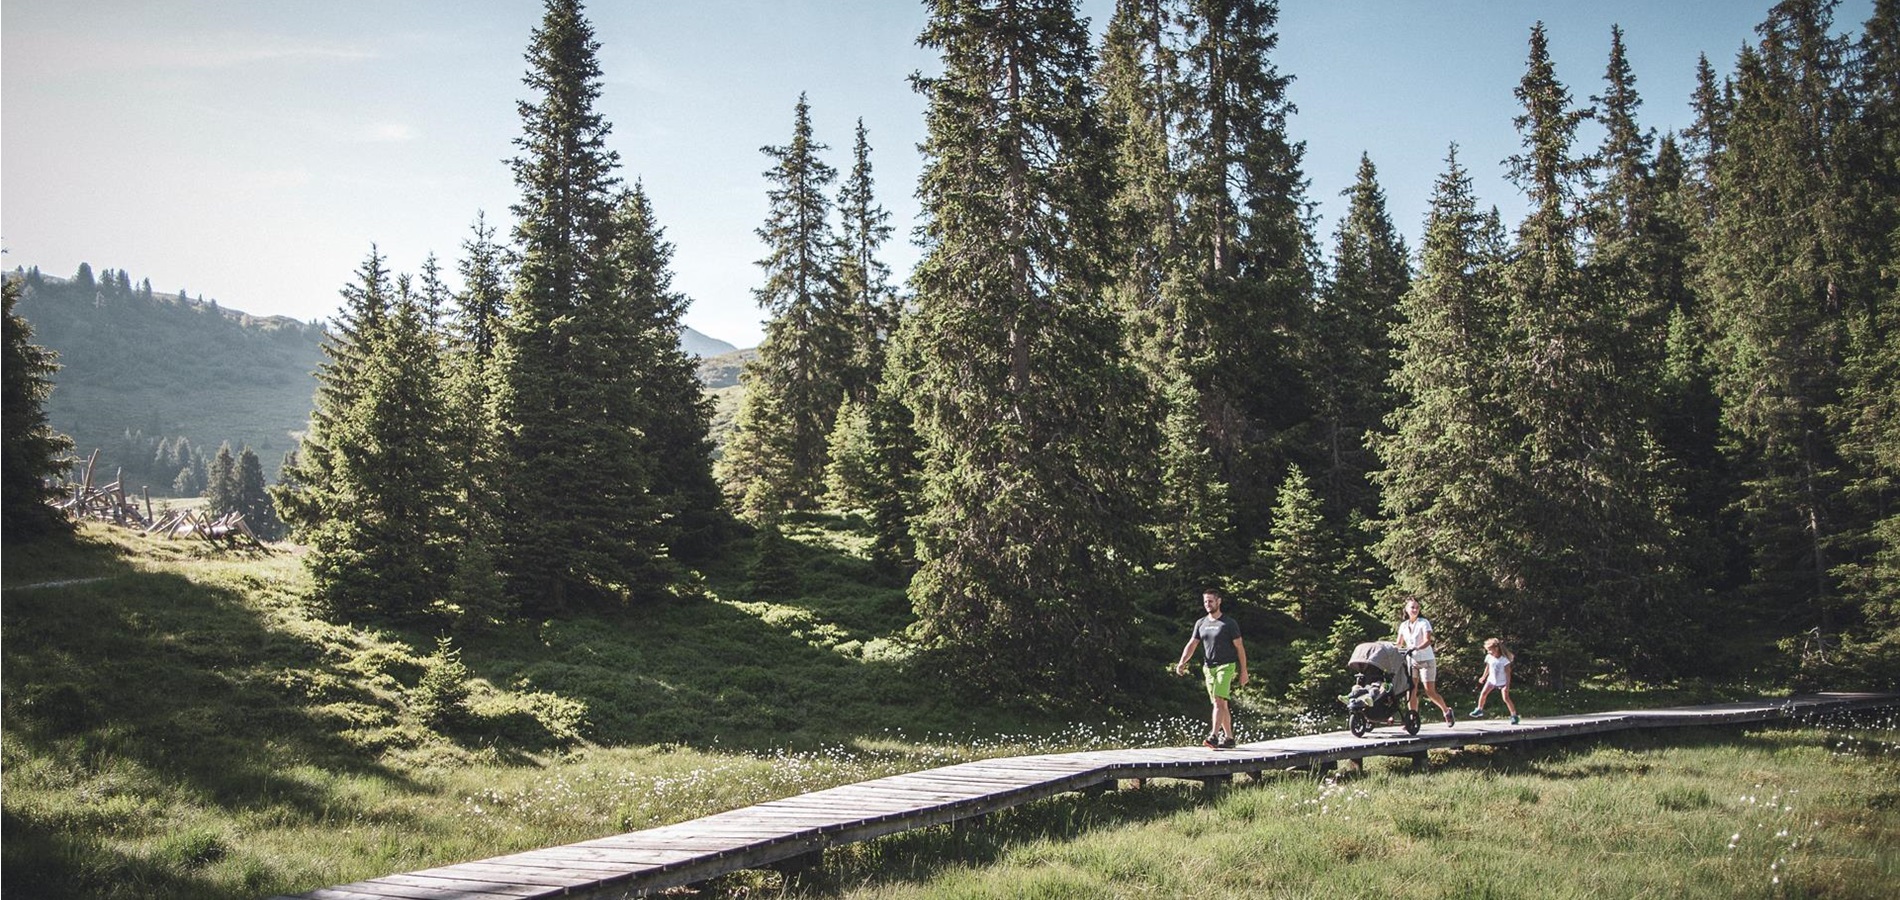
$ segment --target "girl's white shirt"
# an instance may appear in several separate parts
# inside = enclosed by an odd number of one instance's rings
[[[1508,670],[1513,661],[1510,657],[1504,657],[1487,653],[1485,660],[1487,668],[1487,677],[1486,684],[1493,687],[1508,687]]]

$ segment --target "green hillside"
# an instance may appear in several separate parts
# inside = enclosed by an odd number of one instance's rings
[[[256,317],[185,293],[155,294],[147,282],[134,286],[126,271],[106,269],[95,276],[88,265],[75,277],[63,278],[23,269],[7,275],[24,279],[25,289],[17,310],[33,325],[35,343],[58,352],[61,369],[46,408],[53,428],[74,438],[76,454],[83,459],[95,449],[100,452],[99,477],[108,480],[122,468],[129,487],[149,486],[155,496],[171,496],[179,468],[175,450],[158,460],[159,443],[171,450],[182,436],[203,458],[213,455],[222,441],[255,449],[272,480],[283,454],[296,446],[297,434],[306,426],[316,385],[313,375],[322,360],[323,325],[280,316]],[[709,389],[736,387],[740,369],[757,351],[731,349],[731,345],[685,328],[681,345],[703,358],[699,375]]]
[[[156,443],[184,437],[203,454],[213,453],[221,442],[254,448],[271,474],[308,420],[324,331],[320,325],[283,317],[260,318],[179,293],[155,294],[146,281],[135,288],[126,272],[107,269],[97,276],[84,266],[75,278],[58,278],[31,271],[16,273],[26,284],[16,310],[34,326],[34,342],[58,352],[61,367],[46,408],[52,427],[74,438],[76,452],[82,458],[97,448],[103,479],[123,467],[128,486],[149,485],[155,495],[169,495],[178,470],[171,459],[159,464],[152,456]]]

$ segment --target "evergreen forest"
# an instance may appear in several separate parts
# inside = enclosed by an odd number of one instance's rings
[[[1183,742],[1206,710],[1199,684],[1168,677],[1206,588],[1242,626],[1252,678],[1233,702],[1242,739],[1333,729],[1353,646],[1391,637],[1404,602],[1422,603],[1456,704],[1490,636],[1516,651],[1512,685],[1529,716],[1900,686],[1900,0],[1873,0],[1865,22],[1836,21],[1833,0],[1769,0],[1753,37],[1732,59],[1695,59],[1692,97],[1646,97],[1620,27],[1602,35],[1601,69],[1559,72],[1542,23],[1525,33],[1510,159],[1474,160],[1449,133],[1420,238],[1392,218],[1370,134],[1338,218],[1321,234],[1288,89],[1275,0],[1117,0],[1108,22],[1085,21],[1075,0],[927,0],[918,42],[938,63],[910,79],[926,110],[917,183],[879,181],[888,148],[863,120],[833,136],[809,94],[786,95],[781,137],[760,149],[765,199],[753,296],[766,322],[760,346],[702,360],[685,348],[667,212],[624,165],[603,106],[603,44],[580,0],[548,0],[526,47],[506,215],[477,214],[447,254],[400,273],[373,243],[339,281],[340,310],[323,325],[247,317],[113,270],[4,274],[4,886],[21,896],[250,898],[599,838],[872,778],[982,758]],[[704,889],[728,896],[916,896],[1088,896],[1202,892],[1374,896],[1427,882],[1458,896],[1742,895],[1888,897],[1896,867],[1895,720],[1891,715],[1640,737],[1423,750],[1358,773],[1250,772],[1248,791],[1157,776],[1135,790],[1063,794],[959,823],[817,849],[806,871],[738,871]],[[54,508],[75,463],[97,449],[109,473],[246,518],[272,546],[227,547],[72,521]],[[1475,171],[1507,170],[1518,219],[1475,190]],[[1691,105],[1692,124],[1660,133],[1643,116],[1652,102]],[[882,199],[914,191],[922,216],[904,235]],[[887,262],[906,238],[921,251],[909,272]]]
[[[1837,23],[1826,0],[1777,2],[1734,60],[1699,60],[1691,127],[1656,134],[1620,29],[1605,35],[1601,72],[1556,72],[1541,24],[1527,33],[1510,174],[1528,213],[1508,222],[1475,189],[1451,134],[1421,242],[1409,247],[1388,212],[1370,137],[1333,233],[1317,235],[1282,69],[1272,0],[1120,0],[1099,42],[1070,0],[931,0],[920,41],[942,64],[912,82],[928,104],[916,269],[896,274],[881,260],[895,232],[880,198],[875,137],[861,123],[832,150],[800,95],[781,144],[763,147],[768,200],[755,298],[767,318],[764,343],[744,359],[738,408],[718,412],[677,339],[687,298],[673,288],[665,216],[622,165],[601,112],[601,45],[578,0],[550,0],[529,45],[512,175],[519,195],[505,223],[477,216],[454,258],[397,274],[372,246],[342,288],[343,309],[322,335],[314,407],[270,494],[332,616],[463,629],[694,601],[705,589],[697,568],[740,541],[757,552],[751,588],[762,597],[797,590],[779,563],[792,526],[830,515],[863,533],[877,580],[904,588],[914,618],[903,639],[905,663],[974,695],[1113,708],[1155,678],[1204,586],[1229,592],[1268,691],[1315,703],[1352,644],[1388,634],[1402,600],[1420,598],[1453,657],[1496,635],[1519,652],[1519,677],[1558,687],[1597,676],[1642,684],[1730,674],[1844,687],[1900,684],[1900,246],[1900,3],[1879,0],[1866,23]],[[216,382],[257,354],[304,350],[318,330],[294,323],[249,323],[85,269],[66,282],[23,273],[27,296],[81,290],[121,317],[168,305],[195,309],[221,350],[190,361]],[[189,473],[206,454],[156,421],[143,431],[83,436]],[[66,354],[137,355],[82,341],[83,320],[45,320],[38,334]]]

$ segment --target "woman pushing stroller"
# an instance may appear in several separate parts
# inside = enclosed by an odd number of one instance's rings
[[[1437,671],[1431,622],[1422,616],[1420,603],[1416,597],[1407,600],[1404,605],[1404,619],[1397,628],[1397,647],[1410,652],[1412,674],[1423,694],[1439,707],[1447,727],[1455,726],[1456,720],[1451,708],[1436,689]],[[1410,698],[1410,708],[1415,714],[1419,706],[1419,691],[1414,690]]]

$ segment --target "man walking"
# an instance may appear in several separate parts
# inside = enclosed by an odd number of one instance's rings
[[[1210,733],[1203,744],[1210,749],[1227,749],[1235,746],[1230,706],[1232,691],[1248,682],[1247,660],[1239,626],[1231,617],[1223,615],[1221,609],[1223,598],[1219,591],[1211,588],[1203,592],[1204,616],[1198,619],[1175,667],[1176,676],[1185,675],[1189,661],[1197,644],[1202,650],[1205,682],[1212,706]]]

